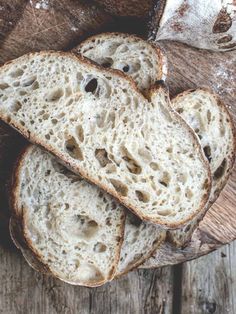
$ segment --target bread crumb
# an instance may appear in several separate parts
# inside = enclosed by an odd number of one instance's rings
[[[78,31],[78,28],[74,26],[73,27],[72,25],[71,30],[75,32]]]
[[[49,0],[42,0],[35,2],[32,0],[30,0],[31,7],[32,5],[35,9],[39,9],[48,10],[50,5],[49,4]]]
[[[228,60],[228,61],[217,64],[214,70],[213,75],[214,79],[212,82],[212,87],[215,91],[217,93],[220,95],[228,94],[232,94],[236,93],[236,88],[234,87],[235,73],[235,69],[234,64],[235,60]]]

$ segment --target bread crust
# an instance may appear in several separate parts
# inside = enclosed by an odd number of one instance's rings
[[[81,42],[79,45],[72,49],[72,52],[81,56],[83,56],[79,51],[83,46],[87,44],[93,40],[101,38],[102,39],[110,38],[115,37],[121,37],[125,39],[131,39],[135,42],[143,41],[146,45],[148,45],[153,49],[153,53],[155,53],[160,63],[160,75],[156,76],[156,80],[161,80],[165,81],[167,75],[168,69],[167,59],[165,55],[160,46],[159,46],[155,43],[146,41],[140,37],[135,35],[126,33],[110,32],[107,32],[92,36]],[[130,76],[119,70],[116,71],[119,71],[124,75],[130,78],[136,86],[138,88],[136,84],[132,78]],[[143,92],[145,96],[149,94],[149,89],[146,89],[148,90]]]
[[[169,110],[174,119],[180,123],[185,128],[195,144],[196,150],[201,157],[201,160],[205,167],[206,172],[208,173],[208,177],[205,183],[206,192],[202,198],[200,205],[193,213],[180,222],[170,222],[168,223],[158,218],[153,219],[142,213],[123,197],[115,191],[110,189],[106,186],[95,179],[90,177],[89,174],[84,171],[77,166],[74,161],[69,161],[59,152],[58,152],[50,145],[42,141],[39,136],[31,136],[27,129],[18,123],[10,121],[4,114],[0,114],[0,118],[7,123],[12,126],[30,141],[43,147],[59,158],[61,163],[74,172],[80,175],[88,181],[98,186],[119,200],[122,204],[128,208],[142,220],[143,220],[157,224],[164,228],[175,229],[179,228],[183,225],[190,221],[201,212],[208,200],[211,186],[211,178],[209,165],[204,156],[199,142],[191,128],[184,121],[171,107],[169,103],[169,97],[167,93],[167,90],[164,86],[163,81],[155,83],[150,92],[151,95],[160,90],[164,92],[168,105]],[[105,69],[93,63],[88,59],[84,57],[80,57],[80,62],[93,69],[98,70],[103,73],[117,76],[125,80],[135,91],[141,99],[145,100],[144,96],[141,94],[132,80],[120,71],[112,69]],[[55,52],[44,51],[37,53],[30,53],[15,60],[22,58],[29,58],[36,55],[45,56],[53,54],[56,56],[66,56],[78,62],[78,58],[76,55],[66,52]],[[11,61],[6,64],[12,63]],[[3,65],[3,68],[7,65]]]
[[[187,245],[191,239],[191,235],[204,217],[211,206],[217,199],[219,197],[220,193],[226,184],[233,168],[235,160],[236,150],[236,133],[232,118],[227,108],[221,100],[218,95],[213,92],[210,88],[206,87],[199,87],[199,88],[187,90],[179,94],[172,98],[173,102],[178,99],[191,94],[197,91],[200,91],[208,93],[213,97],[223,113],[227,117],[229,129],[230,129],[232,133],[233,143],[231,151],[231,154],[227,156],[227,170],[225,175],[221,179],[219,183],[219,187],[209,201],[208,205],[206,206],[204,211],[197,220],[196,218],[195,226],[193,226],[191,234],[189,234],[189,239],[183,242],[179,241],[175,237],[171,232],[167,232],[167,237],[169,242],[173,243],[177,247],[182,247]]]
[[[201,87],[194,89],[190,89],[183,92],[172,98],[173,101],[175,101],[182,97],[190,94],[197,91],[201,91],[206,92],[211,94],[211,95],[215,100],[218,105],[221,109],[225,116],[227,116],[228,122],[229,127],[232,133],[233,143],[231,153],[231,155],[227,156],[227,174],[224,178],[223,183],[221,180],[221,185],[220,189],[213,200],[211,201],[209,205],[211,205],[215,202],[224,186],[225,186],[233,168],[235,162],[236,154],[236,129],[234,125],[232,117],[229,111],[226,106],[220,98],[213,90],[208,87]]]
[[[134,262],[129,264],[123,272],[117,272],[115,276],[116,279],[121,277],[122,276],[135,269],[141,265],[148,259],[152,256],[155,251],[163,244],[166,238],[166,234],[162,233],[162,234],[155,242],[152,249],[145,255],[141,256],[143,257]]]
[[[53,276],[63,281],[73,285],[77,285],[91,287],[95,287],[100,286],[110,281],[114,278],[119,261],[120,257],[120,253],[124,237],[125,220],[126,216],[124,211],[122,218],[120,234],[120,243],[117,249],[113,265],[109,274],[108,278],[97,282],[92,281],[85,283],[80,283],[72,281],[68,281],[54,273],[53,269],[48,266],[42,259],[42,258],[35,248],[31,240],[27,235],[26,216],[24,213],[25,210],[23,206],[20,208],[18,200],[20,192],[20,175],[21,169],[24,163],[24,159],[28,152],[28,151],[32,149],[33,145],[29,145],[25,148],[24,148],[18,158],[18,160],[15,165],[15,169],[12,176],[11,197],[10,196],[11,203],[12,215],[10,223],[10,232],[12,239],[15,244],[21,251],[30,266],[31,266],[36,270]],[[18,225],[18,230],[14,227],[14,225]]]

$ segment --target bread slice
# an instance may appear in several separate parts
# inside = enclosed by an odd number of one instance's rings
[[[176,96],[172,101],[172,106],[194,130],[198,136],[206,156],[209,162],[212,175],[212,188],[208,204],[205,211],[215,202],[226,183],[233,167],[235,159],[236,143],[234,126],[230,115],[226,107],[217,96],[210,90],[206,88],[199,88],[195,90],[188,90]],[[192,224],[187,224],[184,228],[179,230],[168,232],[168,236],[169,240],[179,247],[184,245],[189,240],[191,235],[201,219],[203,218],[204,212],[203,212],[190,223]]]
[[[73,49],[73,52],[81,54],[104,67],[117,69],[122,71],[133,79],[141,92],[147,94],[148,90],[156,81],[165,79],[167,70],[167,62],[160,48],[138,37],[129,34],[115,33],[104,33],[88,38],[77,47]]]
[[[22,226],[22,233],[26,243],[37,258],[53,275],[66,282],[77,285],[96,286],[103,284],[113,278],[116,271],[123,237],[125,212],[123,208],[108,195],[94,186],[90,185],[78,176],[75,175],[59,164],[56,159],[36,146],[31,145],[24,151],[15,171],[12,193],[12,205],[15,214],[15,218]],[[24,254],[31,264],[35,265],[35,259],[32,258],[33,254],[25,254],[29,250],[24,249]]]
[[[144,222],[130,212],[127,212],[126,218],[124,238],[120,255],[120,259],[116,273],[116,277],[120,277],[121,275],[125,274],[140,265],[154,253],[161,245],[164,241],[166,236],[166,232],[161,228],[159,228],[155,225],[148,223]]]
[[[209,195],[211,178],[209,167],[196,136],[180,116],[171,109],[166,91],[161,86],[151,95],[155,100],[147,101],[138,91],[132,81],[120,72],[103,69],[90,63],[87,59],[78,58],[68,53],[43,52],[25,55],[7,64],[0,69],[1,104],[0,109],[0,117],[18,130],[31,141],[42,145],[62,160],[65,165],[113,195],[142,219],[170,228],[177,228],[191,220],[203,210]]]
[[[163,243],[166,233],[163,229],[157,227],[157,226],[142,222],[139,218],[132,214],[131,212],[127,211],[125,226],[124,241],[121,247],[120,259],[117,267],[115,276],[118,277],[140,265]],[[24,238],[23,234],[25,233],[22,224],[22,217],[17,216],[11,217],[10,230],[11,236],[15,244],[21,251],[23,255],[29,264],[31,266],[38,271],[50,274],[52,274],[46,262],[44,265],[39,258],[40,254],[35,254],[35,248],[31,249]],[[37,147],[37,158],[31,158],[33,148],[32,146],[31,151],[26,152],[23,159],[21,157],[21,167],[25,169],[27,163],[28,168],[34,168],[37,161],[40,157],[40,169],[42,174],[44,174],[44,185],[46,190],[51,190],[51,183],[48,179],[48,165],[49,161],[54,165],[56,163],[53,157],[46,153]],[[83,180],[83,185],[77,189],[80,192],[85,193],[84,185],[88,186],[88,192],[85,196],[87,200],[93,199],[97,200],[97,188],[95,191],[91,190],[90,184]],[[64,176],[57,176],[57,181],[60,186],[64,187]],[[107,203],[101,204],[101,210],[106,211]],[[42,222],[45,226],[48,222],[47,217],[43,217]],[[19,181],[18,174],[17,172],[15,176],[17,181]],[[68,176],[68,171],[62,169]],[[72,178],[77,176],[70,174]],[[19,213],[18,209],[13,212]],[[76,197],[74,201],[78,201]],[[37,204],[38,208],[41,204]],[[13,194],[14,192],[15,186],[13,189]],[[60,165],[57,166],[61,168]],[[72,186],[73,189],[76,188]]]

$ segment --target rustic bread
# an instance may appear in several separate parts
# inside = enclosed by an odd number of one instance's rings
[[[120,72],[113,70],[106,70],[92,64],[87,60],[76,57],[68,53],[42,52],[25,55],[1,67],[0,72],[1,103],[0,110],[0,117],[18,130],[32,142],[40,144],[55,154],[71,169],[107,191],[138,215],[142,219],[170,228],[177,228],[191,220],[203,210],[208,199],[210,188],[210,170],[199,143],[194,133],[179,115],[171,109],[166,91],[161,86],[152,93],[152,100],[148,101],[139,93],[132,81]]]
[[[156,0],[154,6],[151,16],[149,38],[154,41],[167,40],[179,41],[194,47],[212,50],[215,51],[225,51],[233,49],[236,49],[236,6],[234,0],[223,1],[221,0],[167,0],[160,1]]]
[[[80,44],[78,47],[74,48],[73,52],[82,54],[84,56],[94,61],[104,67],[117,69],[122,71],[133,79],[141,92],[145,94],[148,90],[156,81],[165,79],[167,68],[166,60],[159,47],[155,46],[140,38],[132,35],[119,33],[104,33],[89,38]]]
[[[172,106],[194,130],[198,136],[206,156],[209,162],[212,175],[212,188],[209,200],[209,204],[206,207],[206,211],[216,200],[227,181],[234,164],[236,147],[235,136],[235,131],[233,123],[229,113],[226,107],[214,93],[208,89],[204,88],[197,88],[199,89],[186,91],[180,94],[172,100]],[[168,238],[177,246],[183,246],[187,240],[188,241],[192,233],[197,226],[199,221],[203,218],[204,212],[203,212],[190,223],[192,224],[187,224],[184,228],[176,231],[172,231],[168,233]]]
[[[116,271],[116,277],[120,276],[124,274],[143,263],[164,241],[166,233],[163,229],[157,227],[157,226],[142,222],[138,217],[127,211],[125,226],[124,240],[121,248],[120,259]],[[64,187],[65,175],[70,176],[74,181],[77,177],[58,164],[58,166],[53,157],[46,153],[37,147],[37,152],[36,159],[32,157],[33,153],[32,152],[33,148],[29,149],[28,150],[21,159],[21,169],[26,168],[26,163],[28,167],[34,168],[37,161],[40,157],[40,164],[41,176],[44,176],[44,186],[46,190],[51,191],[51,180],[49,180],[48,174],[49,163],[50,163],[63,171],[63,176],[57,176],[56,180],[60,187]],[[47,263],[43,264],[39,257],[35,253],[35,248],[31,246],[31,249],[27,244],[27,242],[22,235],[25,233],[22,229],[22,217],[13,216],[11,220],[10,227],[11,235],[14,242],[21,251],[28,263],[36,270],[43,272],[51,273]],[[82,193],[86,193],[85,185],[88,186],[88,191],[85,197],[88,200],[93,199],[97,200],[97,188],[94,192],[89,183],[83,180],[83,185],[77,187],[79,193],[82,189]],[[97,201],[97,205],[101,206],[101,208],[98,207],[98,213],[102,210],[106,211],[108,204]],[[42,221],[43,224],[48,224],[48,218],[43,216]],[[18,177],[18,173],[17,171],[14,180],[21,181]],[[78,197],[76,197],[74,201],[78,202]],[[72,190],[76,187],[72,185]],[[40,207],[40,202],[36,205]],[[16,208],[15,213],[19,212]],[[81,206],[79,202],[77,206]],[[14,192],[15,186],[13,189],[13,194]],[[14,203],[12,207],[15,207]],[[32,239],[28,239],[29,242]]]
[[[117,270],[116,277],[118,277],[124,274],[140,265],[154,253],[160,246],[164,241],[166,236],[166,232],[162,229],[152,224],[144,222],[130,212],[127,212],[125,226],[124,240],[121,251],[120,255],[120,259]]]
[[[12,193],[12,203],[15,215],[21,223],[23,236],[28,246],[37,257],[40,262],[47,267],[52,274],[62,280],[76,285],[95,286],[101,285],[114,277],[119,259],[120,250],[123,239],[125,213],[123,208],[108,195],[69,171],[58,163],[55,158],[36,146],[31,145],[24,151],[15,171]]]

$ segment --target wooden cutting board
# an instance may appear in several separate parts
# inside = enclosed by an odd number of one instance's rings
[[[15,0],[11,1],[0,1],[0,64],[28,52],[46,49],[69,50],[89,35],[103,31],[122,31],[138,33],[145,36],[146,28],[144,22],[124,19],[118,19],[110,16],[101,9],[94,6],[93,1],[51,1],[43,0],[37,1]],[[236,91],[236,52],[216,53],[196,49],[172,42],[160,43],[168,56],[169,71],[167,80],[171,96],[189,88],[195,88],[199,86],[209,86],[220,95],[228,107],[236,122],[236,105],[235,101]],[[183,250],[170,254],[164,250],[159,255],[160,265],[172,264],[197,257],[213,250],[224,244],[236,239],[236,168],[227,185],[214,205],[208,212],[195,234],[189,246]],[[9,210],[7,205],[6,188],[6,181],[10,174],[12,165],[19,151],[25,143],[25,140],[1,122],[0,127],[0,177],[1,181],[0,192],[0,243],[7,246],[11,245],[7,226],[9,217]]]

